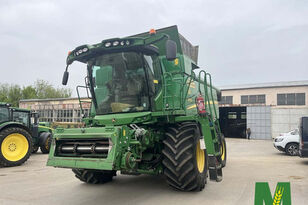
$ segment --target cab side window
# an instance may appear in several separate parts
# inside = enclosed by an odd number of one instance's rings
[[[162,83],[162,74],[160,62],[158,56],[150,56],[144,55],[146,63],[147,63],[151,71],[150,78],[151,81],[152,79],[155,89],[155,96],[160,91]]]
[[[9,120],[9,110],[5,107],[0,107],[0,122],[7,121]]]

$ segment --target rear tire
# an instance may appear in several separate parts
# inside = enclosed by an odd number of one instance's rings
[[[208,163],[206,149],[200,149],[200,138],[201,134],[198,125],[195,123],[184,123],[168,128],[166,134],[166,138],[163,142],[164,144],[164,148],[162,152],[164,156],[163,162],[164,168],[164,175],[166,176],[167,182],[170,186],[176,189],[184,191],[200,191],[204,188],[207,181],[207,167],[208,169],[207,161]]]
[[[32,138],[30,134],[24,129],[17,127],[12,127],[4,129],[0,133],[0,166],[9,167],[14,166],[18,166],[22,164],[26,161],[27,161],[30,156],[33,149],[32,146]]]
[[[48,154],[50,150],[50,147],[52,138],[52,134],[48,132],[42,132],[44,133],[40,134],[40,138],[43,138],[40,141],[40,148],[43,154]]]
[[[112,181],[113,177],[116,176],[116,171],[108,171],[110,170],[103,171],[93,170],[77,169],[73,169],[71,170],[75,173],[75,177],[79,179],[80,181],[91,184],[103,184]]]
[[[291,156],[298,156],[299,154],[299,145],[296,143],[291,143],[287,144],[287,145],[285,149],[287,154]]]

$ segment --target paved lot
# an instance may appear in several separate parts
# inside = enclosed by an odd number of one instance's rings
[[[183,193],[169,188],[162,177],[146,176],[147,175],[135,176],[125,176],[121,175],[117,176],[113,182],[103,185],[90,185],[82,183],[76,179],[70,170],[46,167],[47,155],[43,155],[39,153],[31,156],[29,160],[22,166],[9,168],[0,168],[0,204],[42,204],[46,205],[51,204],[82,204],[86,205],[97,204],[156,204],[166,204],[170,205],[175,204],[198,204],[225,205],[232,204],[237,205],[242,204],[246,205],[253,204],[255,182],[268,181],[272,192],[278,181],[291,181],[291,186],[292,204],[302,205],[307,204],[308,198],[308,159],[302,159],[298,157],[291,157],[277,151],[274,148],[271,141],[250,141],[239,139],[227,139],[228,153],[228,163],[224,170],[224,178],[222,182],[218,183],[210,181],[202,192],[192,193]]]

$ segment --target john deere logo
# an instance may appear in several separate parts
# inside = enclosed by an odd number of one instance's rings
[[[271,192],[269,186],[267,182],[257,182],[255,186],[255,205],[291,205],[291,194],[290,183],[288,182],[278,182],[273,197],[271,196]]]

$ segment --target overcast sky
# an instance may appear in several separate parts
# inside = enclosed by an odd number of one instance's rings
[[[8,0],[0,0],[0,33],[1,83],[14,83],[22,85],[30,85],[37,79],[47,80],[60,88],[67,52],[82,44],[94,44],[108,38],[121,37],[147,31],[151,28],[160,28],[178,24],[179,32],[195,45],[199,45],[199,66],[203,68],[212,74],[215,86],[226,85],[285,81],[308,80],[308,0],[234,0],[220,1],[216,0],[182,1],[145,0],[125,1],[112,0],[86,1],[77,0],[57,1],[31,0],[22,1]],[[85,65],[74,63],[70,69],[69,87],[74,88],[78,84],[82,84],[85,73]]]

